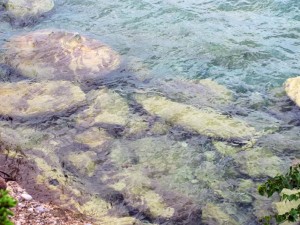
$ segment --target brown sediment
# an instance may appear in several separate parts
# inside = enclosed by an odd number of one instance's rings
[[[9,193],[12,197],[18,201],[17,206],[13,210],[14,215],[11,219],[14,224],[19,225],[25,225],[29,224],[40,225],[46,224],[69,225],[76,225],[91,224],[90,221],[85,218],[81,215],[70,210],[64,209],[55,204],[49,203],[44,203],[35,199],[28,201],[24,199],[20,196],[28,191],[24,189],[16,182],[8,182],[8,189]]]

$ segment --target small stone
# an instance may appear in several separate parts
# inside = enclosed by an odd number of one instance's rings
[[[0,190],[3,189],[1,190],[6,190],[7,186],[6,183],[4,179],[0,177]]]
[[[47,211],[48,210],[43,207],[43,206],[39,206],[35,208],[35,211],[38,213],[42,213]]]
[[[33,208],[29,208],[28,211],[32,213],[34,212],[34,209]]]
[[[21,195],[22,198],[27,201],[31,201],[33,199],[32,196],[26,193],[25,193]]]
[[[18,203],[18,207],[21,208],[25,207],[25,204],[21,203]]]

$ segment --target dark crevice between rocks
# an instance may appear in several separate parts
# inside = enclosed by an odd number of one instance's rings
[[[21,124],[25,124],[29,127],[33,128],[37,128],[38,127],[43,130],[47,129],[53,126],[61,126],[61,124],[65,124],[66,126],[70,128],[74,128],[75,127],[74,123],[71,119],[70,121],[70,116],[79,111],[83,109],[86,106],[75,106],[71,108],[63,111],[52,113],[41,113],[40,115],[32,116],[22,116],[4,115],[0,115],[0,120],[7,121],[9,121],[12,126],[12,127],[16,127],[20,125]]]
[[[11,82],[9,83],[17,82],[25,80],[27,80],[29,79],[25,77],[16,70],[9,66],[0,61],[0,81],[3,82]],[[4,59],[3,59],[5,62],[5,56],[3,55]],[[1,54],[5,54],[3,53],[2,53]]]

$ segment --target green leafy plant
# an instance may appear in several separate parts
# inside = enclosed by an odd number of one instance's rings
[[[12,225],[14,224],[10,221],[9,216],[13,216],[13,214],[11,210],[9,209],[11,208],[15,206],[16,206],[17,202],[16,200],[9,196],[7,191],[3,190],[0,190],[0,225]]]
[[[297,188],[299,191],[298,193],[287,195],[289,194],[282,194],[280,197],[282,201],[295,201],[300,199],[300,168],[300,164],[296,165],[297,166],[290,167],[289,172],[283,175],[278,175],[270,179],[266,182],[260,186],[259,185],[258,191],[260,195],[265,195],[271,197],[275,193],[280,194],[283,189],[288,189],[292,190]],[[277,214],[273,215],[265,216],[262,220],[265,225],[271,224],[273,218],[278,224],[282,223],[286,221],[295,222],[300,218],[300,204],[297,208],[293,208],[288,212],[284,214],[280,215]]]

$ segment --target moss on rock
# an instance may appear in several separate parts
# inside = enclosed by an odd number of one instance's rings
[[[91,128],[75,136],[75,141],[86,145],[90,147],[90,148],[94,148],[99,147],[108,141],[112,139],[111,138],[106,131],[100,128],[94,127]]]
[[[203,223],[209,225],[225,225],[223,224],[230,225],[238,225],[239,223],[233,218],[229,215],[222,211],[220,207],[211,203],[207,203],[202,209],[202,215]]]
[[[84,127],[89,127],[98,124],[110,124],[124,126],[128,123],[129,119],[129,107],[125,99],[115,92],[108,89],[104,89],[97,91],[93,91],[89,94],[88,98],[89,98],[90,105],[87,109],[80,113],[78,115],[76,118],[77,124]]]
[[[72,153],[68,155],[68,159],[77,170],[78,171],[82,174],[86,175],[90,177],[94,174],[96,167],[95,158],[97,158],[97,154],[95,152],[91,151],[86,151],[88,152]]]

